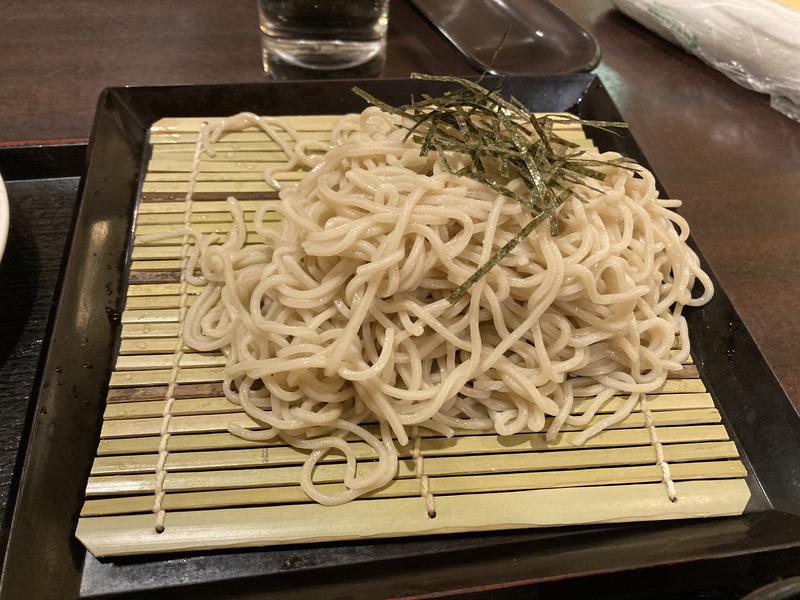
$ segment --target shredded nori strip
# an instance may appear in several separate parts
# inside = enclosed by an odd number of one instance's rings
[[[630,168],[630,161],[624,158],[608,161],[601,161],[585,158],[585,151],[556,133],[556,125],[570,124],[613,132],[613,128],[627,127],[626,123],[586,120],[564,114],[535,116],[516,98],[504,99],[499,93],[502,79],[494,89],[487,89],[480,84],[484,76],[477,81],[448,76],[436,76],[413,73],[411,78],[455,84],[455,88],[435,97],[425,94],[416,101],[412,95],[410,104],[397,107],[388,104],[357,87],[352,91],[385,112],[398,115],[404,119],[401,126],[407,129],[406,139],[412,139],[421,146],[420,155],[425,156],[434,151],[441,155],[448,172],[478,181],[502,195],[510,198],[524,206],[532,214],[529,223],[447,297],[453,305],[482,277],[511,251],[540,224],[549,219],[552,235],[558,235],[556,211],[572,194],[572,186],[579,183],[591,188],[583,178],[602,180],[604,175],[593,167],[613,164]],[[470,166],[458,170],[448,161],[448,152],[469,156]],[[510,190],[497,179],[523,179],[527,189],[521,193]]]

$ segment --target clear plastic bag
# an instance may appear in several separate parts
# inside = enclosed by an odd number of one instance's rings
[[[685,0],[613,0],[620,10],[650,29],[694,54],[744,87],[771,95],[771,106],[792,119],[800,121],[800,12],[771,0],[735,0],[713,1]]]

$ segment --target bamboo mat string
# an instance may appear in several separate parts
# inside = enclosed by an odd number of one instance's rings
[[[412,436],[413,442],[411,451],[411,455],[414,461],[414,473],[420,485],[420,495],[425,501],[428,517],[431,518],[436,518],[436,508],[434,496],[430,487],[429,479],[424,470],[424,459],[420,450],[421,438],[417,425],[412,428]]]
[[[669,499],[672,503],[677,501],[677,494],[675,485],[671,475],[670,467],[664,456],[663,446],[658,435],[653,417],[648,405],[647,395],[643,394],[641,401],[641,409],[645,419],[645,426],[649,432],[651,443],[654,447],[656,451],[656,465],[661,468],[662,480],[666,487]]]
[[[167,473],[166,462],[169,454],[168,445],[170,434],[169,428],[172,415],[172,407],[175,400],[175,391],[184,351],[182,334],[185,315],[187,308],[188,284],[182,270],[188,265],[189,235],[184,233],[181,244],[181,261],[182,269],[180,278],[178,331],[173,356],[170,375],[165,395],[165,402],[162,414],[158,452],[158,458],[155,470],[156,475],[153,510],[156,515],[155,531],[162,534],[165,529],[166,510],[162,504],[165,496],[164,483]],[[191,175],[185,198],[184,227],[188,230],[191,226],[192,195],[194,190],[194,185],[200,172],[200,159],[203,149],[204,134],[207,126],[205,121],[198,131],[192,163]]]

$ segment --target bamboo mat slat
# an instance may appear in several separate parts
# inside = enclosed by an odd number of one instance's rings
[[[184,132],[197,133],[202,124],[217,121],[229,115],[212,115],[205,117],[195,117],[163,118],[156,121],[150,127],[151,134]],[[340,117],[339,115],[309,115],[307,116],[285,116],[284,121],[290,126],[300,132],[320,131],[329,133]],[[257,131],[256,127],[251,127],[244,131]],[[227,135],[224,139],[230,139]]]
[[[507,472],[554,471],[569,469],[630,465],[652,464],[656,463],[656,450],[651,446],[643,446],[522,453],[467,456],[429,457],[425,460],[426,475],[433,477],[445,475],[468,475]],[[191,466],[191,470],[168,471],[163,488],[168,491],[185,491],[207,489],[236,489],[265,486],[282,486],[295,484],[300,480],[301,466],[280,464],[266,468],[230,468],[230,464],[215,455],[200,466]],[[87,496],[118,495],[153,492],[155,479],[151,473],[142,474],[135,472],[121,475],[90,476],[86,492]],[[685,462],[737,458],[737,451],[733,442],[687,443],[664,446],[665,459],[669,462]],[[344,465],[322,462],[315,471],[314,480],[321,483],[332,483],[343,479]],[[415,461],[400,459],[397,478],[415,478]],[[269,453],[268,449],[260,452],[261,458],[259,464],[263,465]],[[364,471],[368,474],[372,469],[365,466]]]
[[[197,137],[196,131],[179,133],[169,133],[153,132],[150,136],[150,143],[157,147],[160,144],[189,143],[194,144]],[[266,135],[258,130],[251,129],[239,132],[228,133],[225,137],[227,142],[270,141]],[[302,132],[301,139],[320,141],[330,141],[331,135],[329,130],[312,131]],[[286,133],[280,132],[277,138],[285,142],[289,142],[292,138]],[[275,142],[275,147],[277,150],[278,146]]]
[[[138,215],[137,221],[137,225],[156,224],[175,224],[179,226],[183,224],[184,220],[182,213],[146,213]],[[233,220],[230,212],[210,211],[192,215],[190,219],[190,223],[201,223],[205,222],[220,223],[229,223]],[[245,220],[249,222],[253,221],[254,210],[244,210]],[[267,213],[263,220],[269,222],[271,214]],[[273,213],[272,220],[279,221],[278,215]],[[139,250],[143,250],[151,248],[152,246],[136,248]]]
[[[206,450],[220,450],[244,448],[262,448],[281,444],[249,441],[226,432],[222,433],[172,435],[166,444],[170,452]],[[694,425],[657,428],[659,438],[664,444],[671,443],[724,441],[728,439],[727,431],[723,425]],[[156,436],[145,436],[128,438],[111,438],[101,439],[98,445],[97,456],[117,456],[142,453],[149,453],[158,451],[160,438]],[[578,434],[574,432],[565,432],[553,442],[546,442],[544,434],[540,433],[519,434],[503,438],[497,443],[502,443],[509,450],[517,448],[537,450],[574,448],[574,439]],[[590,448],[599,447],[616,447],[651,444],[649,433],[643,429],[609,429],[588,440],[582,447]],[[421,432],[421,447],[434,443],[427,438],[435,437],[432,433]],[[461,439],[470,435],[466,433],[455,441],[445,438],[437,443],[447,446],[461,443]],[[499,438],[487,434],[481,437]]]
[[[474,476],[447,476],[430,479],[432,492],[437,495],[470,494],[497,491],[506,491],[657,482],[661,481],[661,471],[656,465],[646,465],[551,472],[528,472]],[[213,490],[198,492],[177,492],[169,494],[167,505],[170,510],[225,508],[233,506],[262,506],[295,503],[309,503],[308,498],[299,486],[276,487],[229,490]],[[718,479],[745,477],[747,471],[739,460],[689,463],[677,463],[671,467],[674,480],[681,481],[711,478]],[[119,514],[146,513],[153,509],[150,499],[147,495],[86,500],[81,516],[99,516]],[[419,494],[419,484],[413,479],[400,479],[385,487],[368,494],[365,498],[413,497]],[[344,486],[340,484],[323,484],[319,486],[323,493],[343,492]]]
[[[179,215],[176,222],[182,224],[185,210],[185,203],[182,201],[165,201],[157,202],[141,203],[138,209],[138,219],[140,219],[145,215]],[[228,210],[228,203],[224,200],[204,200],[198,202],[193,205],[191,219],[198,219],[205,213],[222,213]],[[240,207],[245,211],[250,212],[255,211],[261,203],[261,200],[239,200]]]
[[[168,213],[145,213],[138,216],[136,224],[137,228],[147,225],[172,225],[171,229],[173,230],[183,225],[184,217],[182,213]],[[233,219],[230,212],[209,211],[195,214],[189,218],[190,223],[198,225],[206,223],[213,223],[224,225],[223,231],[227,232]],[[279,222],[280,218],[278,214],[272,211],[266,211],[262,218],[262,222]],[[255,210],[243,210],[245,222],[249,225],[253,225]],[[137,249],[143,250],[153,246],[143,246]],[[161,203],[152,203],[157,206]]]
[[[141,192],[140,199],[141,205],[148,205],[156,207],[163,203],[169,203],[180,202],[186,195],[174,192]],[[192,212],[195,212],[195,208],[199,208],[206,202],[225,202],[231,195],[230,193],[220,192],[203,192],[195,191],[193,195],[193,207]],[[241,192],[236,195],[237,199],[247,201],[255,201],[274,200],[278,198],[278,191],[268,191],[266,192]]]
[[[167,296],[128,296],[126,306],[128,310],[138,310],[172,308],[178,308],[180,300],[179,296],[165,295]],[[196,296],[193,294],[187,294],[187,303],[189,306]],[[174,350],[175,345],[174,340],[172,345],[168,351],[170,352]],[[147,351],[146,347],[142,346],[143,351]]]
[[[546,451],[555,449],[580,450],[588,448],[637,446],[650,444],[650,438],[642,433],[641,428],[610,428],[580,446],[574,445],[578,432],[566,431],[555,441],[548,443],[542,433],[523,433],[501,438],[487,434],[478,435],[467,431],[458,432],[455,438],[441,438],[430,432],[422,433],[420,443],[420,452],[425,456],[460,454],[465,455],[481,453],[498,454],[510,452]],[[285,451],[276,449],[283,447],[297,458],[301,455],[289,447],[284,447],[280,441],[260,442],[245,440],[225,432],[209,433],[180,433],[169,438],[169,452],[168,467],[187,458],[172,459],[171,456],[183,456],[183,453],[209,450],[217,453],[195,456],[199,462],[217,460],[235,465],[230,461],[241,460],[236,466],[251,466],[256,454],[229,454],[223,451],[242,448],[273,449],[279,454],[268,454],[268,464]],[[108,474],[120,469],[151,470],[155,460],[147,455],[157,451],[159,438],[154,436],[102,439],[98,448],[98,457],[93,474]],[[713,423],[719,420],[709,419],[710,425],[700,425],[698,421],[687,425],[665,424],[656,428],[663,444],[676,443],[720,441],[728,440],[725,428]],[[408,455],[410,449],[398,446],[398,455]],[[377,433],[376,427],[368,427],[373,433]],[[346,436],[353,442],[358,441],[352,436]],[[325,460],[341,461],[334,457]]]
[[[276,190],[262,179],[258,181],[233,181],[227,182],[201,181],[196,184],[194,188],[197,192],[214,192],[229,196],[234,196],[241,192],[255,192],[262,193]],[[146,179],[142,186],[142,192],[164,192],[184,194],[188,191],[188,177],[187,181],[171,182],[148,182]],[[279,182],[297,181],[302,177],[302,173],[278,173],[275,178]]]
[[[229,115],[224,116],[163,118],[153,123],[150,129],[151,133],[173,133],[182,132],[197,133],[202,123],[211,122],[224,118]],[[311,132],[316,131],[329,133],[342,116],[339,115],[305,115],[301,116],[289,116],[283,117],[285,122],[299,132]],[[554,123],[554,131],[574,131],[581,132],[580,126],[573,123]],[[554,116],[569,116],[569,113],[553,112],[555,113],[534,113],[539,116],[549,115]],[[250,127],[243,131],[258,131],[257,127]],[[230,136],[226,136],[219,142],[223,144],[225,140],[230,140]]]
[[[111,387],[129,387],[166,384],[170,374],[170,369],[148,369],[134,372],[130,371],[117,371],[112,374],[110,381]],[[211,382],[222,381],[224,369],[220,368],[188,368],[178,375],[178,383],[199,382]],[[656,393],[669,393],[702,392],[706,390],[701,379],[668,379]],[[132,331],[134,327],[143,334],[153,334],[159,331],[164,332],[163,336],[153,335],[153,337],[173,337],[177,331],[177,324],[152,322],[143,324],[131,323],[128,327],[128,332]],[[123,336],[125,332],[125,326],[123,326]]]
[[[246,151],[236,152],[233,157],[227,153],[222,155],[234,160],[220,160],[216,157],[200,161],[200,169],[204,178],[218,175],[231,176],[261,176],[265,168],[280,164],[285,155],[281,150],[267,151],[256,151],[248,149]],[[145,180],[157,181],[160,176],[175,177],[181,180],[191,172],[193,163],[193,150],[188,152],[156,153],[154,158],[148,166],[148,173]]]
[[[170,434],[225,431],[231,424],[252,429],[262,429],[259,425],[243,412],[230,414],[226,412],[221,414],[193,414],[182,416],[174,416],[170,419],[167,430]],[[130,437],[153,435],[161,430],[161,417],[152,418],[116,419],[104,421],[101,430],[101,438]],[[653,419],[656,425],[664,425],[703,424],[720,422],[720,416],[716,408],[707,409],[658,411],[653,413]],[[645,417],[640,413],[632,413],[622,421],[609,425],[608,429],[639,427],[644,427]],[[562,429],[566,431],[576,430],[576,426],[565,424]],[[589,422],[593,424],[606,417],[604,415],[596,417]]]
[[[268,467],[302,464],[308,454],[288,446],[272,446],[263,448],[217,451],[207,451],[172,453],[168,456],[166,467],[170,474],[181,471],[205,471],[210,469]],[[508,453],[509,448],[516,450],[515,454],[531,452],[526,444],[512,446],[499,443],[491,436],[462,436],[454,444],[451,440],[437,444],[442,438],[428,438],[419,444],[424,457],[450,456],[444,468],[455,468],[464,457],[480,454],[495,455]],[[91,476],[116,475],[130,473],[154,473],[157,459],[156,453],[120,457],[98,457],[92,467]],[[544,468],[565,468],[574,464],[581,466],[590,450],[583,447],[565,449],[564,462],[553,447],[549,446],[536,454]],[[361,459],[376,459],[376,454],[367,444],[353,442],[354,455]],[[631,450],[631,455],[644,456],[647,461],[653,449],[650,445]],[[332,453],[323,458],[321,462],[342,462],[343,458]],[[493,456],[488,467],[492,472],[499,471]],[[410,449],[401,447],[398,452],[403,456],[410,457]],[[730,450],[730,443],[715,445],[716,451],[723,447]],[[432,469],[426,473],[430,476],[437,475],[435,462]],[[681,450],[689,450],[689,445],[685,443],[675,447]],[[697,460],[701,455],[691,453],[689,460]],[[664,445],[665,450],[669,455],[673,446]],[[476,462],[485,457],[480,457],[471,463],[475,469]],[[715,455],[710,458],[728,458]],[[105,480],[98,477],[98,484]],[[624,447],[617,447],[613,450],[620,450]]]
[[[151,127],[152,151],[136,216],[131,266],[118,355],[110,378],[101,434],[76,535],[96,556],[112,556],[483,530],[681,518],[741,514],[749,497],[745,468],[691,357],[681,371],[671,373],[659,392],[647,396],[652,432],[642,407],[577,447],[578,427],[566,425],[556,439],[548,443],[543,432],[501,436],[459,429],[450,439],[428,429],[419,431],[418,448],[435,502],[435,519],[428,514],[411,448],[397,445],[399,464],[397,477],[383,488],[344,506],[324,507],[309,500],[298,484],[306,453],[277,440],[266,442],[244,440],[227,432],[232,423],[259,431],[262,427],[224,397],[221,381],[226,360],[221,352],[196,352],[177,339],[181,305],[190,306],[202,289],[188,284],[181,300],[182,235],[149,243],[143,236],[172,232],[183,227],[198,128],[211,118],[162,118]],[[225,198],[235,196],[244,212],[248,244],[259,242],[252,219],[263,201],[277,199],[277,193],[263,180],[263,170],[281,165],[285,157],[278,143],[256,128],[224,135],[211,155],[201,155],[189,223],[201,232],[227,234],[233,221]],[[338,116],[288,117],[301,139],[314,140],[321,151]],[[333,451],[319,463],[313,479],[326,494],[341,491],[345,457]],[[165,451],[162,507],[166,510],[163,533],[155,533],[154,495],[161,444]],[[652,436],[657,435],[679,498],[669,502]],[[373,468],[374,450],[349,435],[362,474]],[[166,428],[164,421],[167,388],[177,348],[182,353]],[[589,422],[605,420],[626,401],[623,395],[610,399]],[[586,147],[592,146],[578,127],[559,125],[561,135]],[[593,399],[576,397],[571,413],[580,416]],[[280,229],[278,214],[266,213],[264,227]],[[276,173],[283,183],[300,180],[302,172]],[[368,423],[363,426],[375,433],[377,425]]]
[[[155,517],[149,514],[80,518],[77,535],[95,555],[145,554],[298,543],[298,539],[309,543],[340,540],[344,536],[353,539],[381,538],[428,534],[581,524],[659,520],[705,516],[737,515],[743,512],[750,491],[742,478],[677,482],[675,487],[681,502],[669,502],[661,483],[567,488],[441,496],[437,501],[437,518],[429,518],[419,498],[376,499],[332,507],[308,504],[204,510],[176,511],[168,513],[165,531],[160,534],[154,532]]]
[[[173,351],[177,343],[177,338],[173,337],[159,339],[157,344],[148,341],[150,351],[139,355],[129,355],[117,357],[116,371],[155,369],[170,367],[172,363],[169,353]],[[705,391],[694,366],[686,365],[683,371],[672,372],[668,376],[669,381],[666,385],[665,393],[685,391]],[[146,315],[139,315],[133,314],[141,311],[129,311],[123,314],[122,323],[162,323],[178,321],[178,310],[170,308],[148,311]],[[197,353],[189,352],[183,357],[187,360],[182,366],[190,367],[201,366],[224,366],[226,360],[220,353]],[[140,346],[128,344],[126,348],[132,350]],[[683,383],[675,383],[673,379],[690,380]],[[165,351],[160,354],[155,346],[158,346]],[[135,352],[121,352],[121,354],[135,354]]]
[[[157,283],[172,283],[180,281],[180,277],[171,272],[169,281],[141,281],[136,278],[137,273],[131,273],[130,278],[130,283],[134,284]],[[136,230],[137,235],[145,235],[147,228],[155,228],[149,233],[166,233],[170,231],[174,231],[175,225],[166,230],[164,225],[147,224],[142,226],[145,229],[141,231]],[[197,229],[201,231],[205,229],[204,233],[211,233],[215,232],[220,233],[221,224],[205,223],[197,226]],[[182,242],[180,237],[177,236],[173,238],[165,238],[159,241],[159,246],[180,246]],[[246,244],[251,244],[262,243],[249,226],[246,238]],[[271,223],[265,222],[266,228],[270,228]],[[227,231],[227,227],[224,227],[224,231]],[[179,262],[173,263],[179,266]],[[173,271],[177,272],[177,267]]]
[[[176,230],[176,224],[144,224],[136,227],[135,232],[136,236],[142,236],[157,233],[168,233]],[[203,233],[227,233],[231,226],[227,223],[198,223],[192,227]],[[267,228],[280,229],[280,224],[275,222],[265,221],[263,225]],[[255,231],[255,225],[247,222],[246,227],[247,231],[251,233]],[[160,240],[158,245],[160,245],[166,240]],[[178,240],[181,236],[176,236]],[[180,266],[179,262],[175,263]]]
[[[713,401],[709,393],[670,394],[653,395],[648,397],[648,407],[650,411],[675,410],[714,409]],[[163,414],[165,400],[135,400],[126,401],[109,402],[104,413],[104,420],[113,420],[133,418],[158,417]],[[203,397],[201,398],[186,398],[174,400],[170,413],[175,416],[191,414],[213,414],[219,412],[234,412],[240,409],[223,397]],[[598,414],[612,413],[621,407],[625,401],[625,397],[614,397],[598,410]],[[592,399],[576,399],[570,414],[583,414]],[[633,412],[639,412],[642,406],[636,406]]]

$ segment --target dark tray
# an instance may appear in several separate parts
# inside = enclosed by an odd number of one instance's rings
[[[0,527],[0,558],[4,553],[16,481],[15,464],[21,463],[31,416],[29,412],[35,403],[31,402],[42,345],[54,307],[54,291],[60,279],[68,239],[76,206],[80,179],[85,170],[86,144],[52,145],[26,145],[14,144],[0,148],[0,173],[4,177],[10,205],[10,227],[7,244],[0,265],[0,418],[0,513],[2,520]]]
[[[498,594],[537,584],[547,590],[623,598],[726,586],[753,586],[800,567],[800,420],[717,281],[715,298],[704,307],[687,311],[696,364],[739,445],[753,497],[745,515],[732,518],[426,537],[397,540],[307,545],[255,550],[97,561],[73,536],[99,434],[125,282],[130,237],[149,124],[160,117],[225,115],[247,110],[264,114],[328,114],[359,110],[364,103],[348,91],[355,83],[384,99],[400,104],[422,89],[436,92],[437,86],[406,79],[356,82],[298,82],[243,85],[107,89],[100,99],[89,150],[90,160],[49,345],[37,389],[38,395],[3,572],[3,598],[37,598],[108,595],[169,588],[172,592],[197,597],[284,595],[337,597],[370,595],[391,596],[444,592],[457,595],[486,591]],[[587,119],[619,120],[619,114],[599,80],[591,74],[507,79],[503,88],[537,111],[573,111]],[[616,150],[647,164],[632,137],[597,133],[593,137],[600,148]]]

